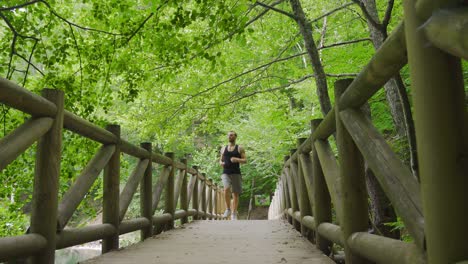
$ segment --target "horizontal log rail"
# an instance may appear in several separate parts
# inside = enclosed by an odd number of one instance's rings
[[[64,111],[64,128],[75,133],[90,139],[97,142],[104,144],[117,144],[118,140],[115,135],[105,129],[98,126],[72,113],[68,111]]]
[[[122,221],[119,226],[119,233],[120,235],[124,234],[143,229],[144,228],[151,225],[150,221],[147,218],[141,217],[137,218]]]
[[[120,141],[120,145],[121,151],[128,155],[142,159],[147,159],[152,158],[150,152],[144,149],[139,146],[136,146],[125,140],[121,139]],[[171,161],[166,161],[165,159],[165,163],[171,164],[173,162]],[[154,156],[158,155],[159,154],[153,153]]]
[[[85,227],[81,228],[67,228],[61,231],[57,236],[57,242],[56,249],[60,249],[98,240],[116,234],[117,230],[113,225],[109,224],[98,224],[96,225],[89,225]]]
[[[12,237],[6,237],[0,238],[0,262],[1,262],[20,257],[33,255],[44,249],[46,247],[47,241],[44,237],[36,234],[29,234],[25,235]]]
[[[188,216],[195,216],[197,214],[197,210],[193,209],[189,209],[188,212]]]
[[[424,257],[415,245],[411,243],[407,243],[402,241],[385,237],[370,234],[363,232],[358,232],[351,235],[348,239],[348,243],[351,249],[366,258],[376,262],[377,263],[389,264],[398,263],[410,263],[419,264],[426,263]]]
[[[57,108],[55,104],[40,96],[35,94],[12,82],[4,78],[0,78],[0,102],[13,108],[36,117],[55,117],[56,111],[57,113]]]
[[[152,219],[154,224],[163,224],[171,220],[172,219],[172,215],[168,213],[164,213],[161,215],[154,215]]]

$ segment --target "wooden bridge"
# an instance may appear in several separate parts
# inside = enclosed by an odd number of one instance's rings
[[[328,256],[334,244],[344,247],[345,263],[428,263],[433,264],[468,263],[468,203],[465,196],[468,183],[468,120],[460,58],[468,59],[467,7],[431,12],[442,3],[425,0],[405,1],[405,23],[398,26],[355,80],[338,80],[335,85],[335,106],[323,120],[311,120],[311,137],[298,140],[298,146],[286,159],[270,211],[271,218],[285,218],[293,226],[286,226],[284,221],[220,221],[224,203],[220,188],[194,167],[189,169],[186,160],[177,160],[173,153],[161,155],[152,152],[150,142],[135,146],[121,138],[119,125],[111,125],[103,129],[65,110],[63,92],[56,90],[44,90],[40,97],[5,79],[0,79],[0,102],[33,116],[10,134],[0,140],[0,171],[37,140],[31,225],[27,235],[0,238],[0,261],[14,262],[27,258],[33,263],[54,263],[54,250],[102,239],[102,256],[88,263],[202,263],[332,263]],[[410,67],[420,173],[418,180],[392,151],[384,139],[359,108],[408,62]],[[368,210],[364,171],[365,164],[371,169],[412,237],[414,242],[407,242],[368,233]],[[58,190],[63,128],[103,144],[62,200],[58,202]],[[67,223],[101,170],[104,172],[103,223],[80,228],[66,228]],[[139,158],[139,162],[123,190],[119,194],[120,160],[121,153]],[[140,188],[141,217],[123,221],[128,206],[139,184]],[[119,251],[119,235],[141,229],[141,243]],[[164,189],[165,193],[164,213],[154,215]],[[333,152],[328,141],[331,135],[336,136],[338,152]],[[152,167],[160,167],[158,181],[152,184]],[[174,229],[174,221],[181,219],[184,228]],[[195,222],[187,224],[190,220],[212,220]]]

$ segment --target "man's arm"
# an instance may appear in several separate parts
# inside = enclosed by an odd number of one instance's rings
[[[247,163],[247,160],[244,148],[239,145],[239,152],[241,156],[241,158],[233,157],[231,158],[231,162],[239,163],[243,164]]]
[[[224,167],[223,155],[225,148],[226,147],[222,147],[220,151],[220,157],[219,162],[220,166]]]

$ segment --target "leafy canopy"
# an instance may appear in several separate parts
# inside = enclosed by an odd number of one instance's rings
[[[8,0],[0,2],[0,75],[36,92],[45,87],[60,89],[65,92],[67,109],[97,124],[116,123],[122,126],[123,137],[132,142],[151,141],[158,152],[175,151],[179,157],[191,152],[191,164],[201,166],[201,170],[218,182],[220,170],[217,162],[220,146],[226,144],[226,131],[237,130],[239,144],[245,146],[249,163],[243,167],[245,183],[255,177],[257,193],[272,193],[281,169],[283,158],[295,146],[297,137],[306,137],[310,132],[307,124],[310,119],[321,117],[313,75],[296,22],[288,17],[246,0],[186,0],[136,1],[132,0],[32,1]],[[367,26],[356,6],[349,6],[312,23],[314,38],[322,43],[319,47],[325,71],[329,76],[329,88],[338,74],[356,74],[373,54],[371,43],[365,40],[345,45],[342,42],[368,38]],[[11,217],[16,210],[29,202],[35,149],[31,148],[0,174],[4,186],[0,187],[0,203],[12,213],[6,219],[0,219],[0,233],[21,233],[25,228],[6,229],[4,223],[12,223],[17,226],[25,220]],[[61,195],[65,192],[98,148],[98,144],[65,132],[62,164]],[[327,1],[301,1],[307,16],[312,20],[333,9],[345,5],[345,0]],[[2,105],[3,135],[8,134],[28,116]],[[96,212],[94,199],[99,200],[102,195],[99,180],[90,192],[91,199],[80,207],[84,214]],[[266,4],[291,13],[288,1],[265,1]],[[385,4],[378,5],[381,12],[385,11]],[[125,165],[130,167],[135,162],[129,161]],[[387,128],[390,120],[381,125]]]

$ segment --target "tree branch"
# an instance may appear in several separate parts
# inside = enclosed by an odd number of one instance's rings
[[[14,35],[27,39],[32,39],[37,41],[38,39],[34,37],[30,36],[23,35],[18,32],[17,31],[8,19],[8,18],[1,13],[0,12],[0,17],[5,21],[7,25],[13,33]]]
[[[388,3],[387,7],[382,23],[382,27],[385,31],[386,33],[386,29],[390,21],[393,8],[394,4],[394,0],[389,0]]]
[[[231,95],[231,97],[238,93],[239,93],[247,87],[251,85],[253,82],[257,82],[258,80],[258,78],[257,77],[261,75],[266,71],[267,71],[271,64],[269,65],[264,67],[262,71],[258,73],[252,78],[250,80],[248,84],[241,86],[235,94]],[[278,61],[283,54],[283,53],[287,51],[291,44],[300,34],[301,33],[298,33],[288,41],[288,42],[278,54],[274,60],[272,61]],[[253,81],[251,80],[254,79]]]
[[[352,2],[350,2],[341,6],[331,10],[320,16],[308,22],[313,23],[317,21],[334,13],[351,5],[355,3]]]
[[[189,96],[186,100],[184,100],[181,106],[181,107],[185,106],[186,103],[192,99],[208,92],[222,85],[232,81],[241,77],[247,74],[255,71],[269,66],[275,63],[276,63],[289,60],[297,57],[302,56],[307,54],[307,52],[303,52],[301,53],[295,54],[284,58],[280,58],[261,65],[241,73],[228,79],[214,85],[204,90]],[[324,46],[318,50],[349,44],[365,41],[369,41],[368,37],[367,39],[360,39],[356,40],[337,43],[326,46]]]
[[[295,84],[300,83],[310,78],[312,78],[316,76],[314,74],[310,74],[296,80],[292,80],[292,81],[286,84],[276,87],[263,90],[257,91],[252,92],[237,98],[221,104],[220,106],[225,106],[239,101],[255,95],[258,94],[264,93],[273,92],[287,88],[292,85]],[[327,76],[332,77],[340,77],[338,78],[345,77],[354,77],[358,75],[357,73],[345,73],[341,74],[326,74]]]
[[[33,1],[21,4],[15,6],[7,7],[0,8],[0,12],[5,11],[9,11],[17,9],[30,5],[34,4],[38,2],[42,2],[42,0],[35,0]]]
[[[273,92],[287,88],[292,85],[295,84],[302,82],[312,77],[316,77],[312,73],[311,75],[307,75],[299,79],[295,80],[292,81],[286,84],[276,87],[258,91],[254,91],[232,100],[223,103],[219,106],[225,106],[239,101],[255,95],[258,94],[264,93]]]
[[[258,1],[257,0],[255,4],[274,11],[287,16],[293,19],[293,20],[297,20],[297,17],[292,14],[287,12],[280,9],[278,9],[272,6],[270,6],[264,3]]]
[[[369,38],[364,38],[360,39],[354,40],[330,44],[331,45],[325,45],[319,48],[317,48],[317,50],[326,49],[326,48],[330,48],[338,46],[346,45],[355,43],[367,41],[371,41],[371,39]]]
[[[8,79],[10,79],[13,73],[12,69],[13,57],[15,53],[15,46],[17,35],[15,34],[14,33],[11,45],[10,57],[8,65],[8,69],[6,77]]]
[[[188,95],[187,96],[178,107],[171,115],[166,121],[167,122],[175,117],[186,105],[189,101],[195,98],[211,91],[222,85],[232,81],[250,73],[269,66],[275,63],[284,61],[308,54],[307,52],[303,52],[296,54],[283,58],[279,58],[241,73],[228,79],[214,85],[206,89],[194,94]],[[359,39],[357,40],[349,41],[337,43],[322,47],[317,50],[324,49],[344,45],[355,43],[363,41],[367,41],[370,39]],[[354,74],[344,74],[340,75],[332,74],[326,74],[326,76],[333,77],[358,76]],[[236,93],[240,93],[237,90]],[[293,81],[291,84],[295,83]]]
[[[45,76],[45,74],[37,67],[28,60],[23,56],[15,52],[15,55],[19,57],[25,61],[27,63],[29,64],[27,65],[30,65],[36,70],[43,76]]]
[[[227,40],[231,38],[236,34],[238,34],[241,30],[246,28],[253,23],[262,17],[269,11],[272,9],[265,8],[265,9],[258,14],[258,15],[251,19],[246,23],[244,24],[243,28],[239,28],[231,32],[226,36],[222,40]],[[211,42],[204,47],[204,51],[208,50],[209,49],[217,44],[219,44],[219,42]],[[165,68],[170,67],[170,65],[161,65],[151,69],[151,71],[158,70]],[[271,7],[275,6],[285,1],[283,0],[279,0],[274,2],[269,6]],[[196,58],[197,56],[198,55],[193,55],[190,59],[192,60]]]
[[[25,74],[23,81],[23,85],[21,86],[25,87],[29,70],[31,63],[30,63],[36,47],[38,43],[38,40],[36,40],[34,44],[29,57],[28,64],[26,69]]]
[[[266,8],[259,14],[255,17],[248,21],[244,26],[244,28],[245,28],[260,18],[264,15],[269,11],[272,9]],[[285,0],[279,0],[269,5],[272,7],[273,7],[283,2]]]
[[[48,7],[50,12],[58,18],[66,23],[70,25],[81,29],[87,31],[96,32],[110,35],[117,36],[121,36],[125,35],[125,34],[109,32],[103,30],[85,27],[74,23],[66,19],[60,15],[55,11],[53,9],[48,2],[47,2],[43,0],[39,0],[36,2],[40,2],[42,3]]]
[[[114,35],[113,40],[113,47],[112,56],[110,57],[110,61],[106,62],[108,63],[107,71],[105,74],[104,86],[102,90],[102,92],[106,92],[107,87],[109,82],[109,78],[111,66],[113,61],[115,57],[116,49],[116,38]]]
[[[372,18],[372,17],[368,12],[364,4],[364,3],[359,0],[351,0],[359,6],[362,11],[364,15],[367,20],[368,21],[376,28],[380,29],[382,28],[382,24],[380,24]]]
[[[150,15],[141,23],[137,29],[133,31],[126,41],[125,45],[126,44],[130,42],[130,41],[138,32],[145,24],[154,14],[155,13],[150,13]]]
[[[254,68],[241,73],[235,76],[223,81],[208,88],[195,94],[194,94],[188,99],[185,102],[195,97],[199,96],[208,92],[222,85],[223,84],[230,82],[247,74],[255,71],[268,66],[275,63],[288,60],[297,57],[307,54],[307,52],[303,52],[303,53],[296,54],[294,55],[279,59],[271,61],[267,63]]]
[[[73,27],[69,24],[68,24],[73,38],[79,59],[80,67],[80,83],[81,89],[82,91],[83,83],[83,75],[82,64],[82,60],[81,56],[80,49],[77,42],[73,29]]]
[[[358,76],[358,73],[343,73],[341,74],[326,74],[326,76],[331,77],[341,78],[342,77],[354,77]]]
[[[317,49],[319,49],[323,47],[324,45],[325,38],[327,27],[327,17],[325,17],[324,20],[321,33],[320,37],[320,41]]]
[[[6,77],[9,80],[14,72],[12,69],[13,55],[17,55],[20,57],[18,53],[16,53],[16,46],[15,48],[17,38],[18,36],[23,38],[26,39],[31,39],[35,41],[33,52],[38,41],[38,39],[34,37],[28,36],[23,35],[17,32],[17,31],[14,27],[10,22],[6,16],[1,13],[0,12],[0,16],[5,22],[13,34],[13,37],[11,45],[10,59],[8,65],[8,71]],[[28,66],[33,64],[31,64],[31,62],[22,57],[24,60],[28,62]],[[31,53],[30,58],[32,58],[32,54]],[[34,64],[33,67],[35,67]]]

